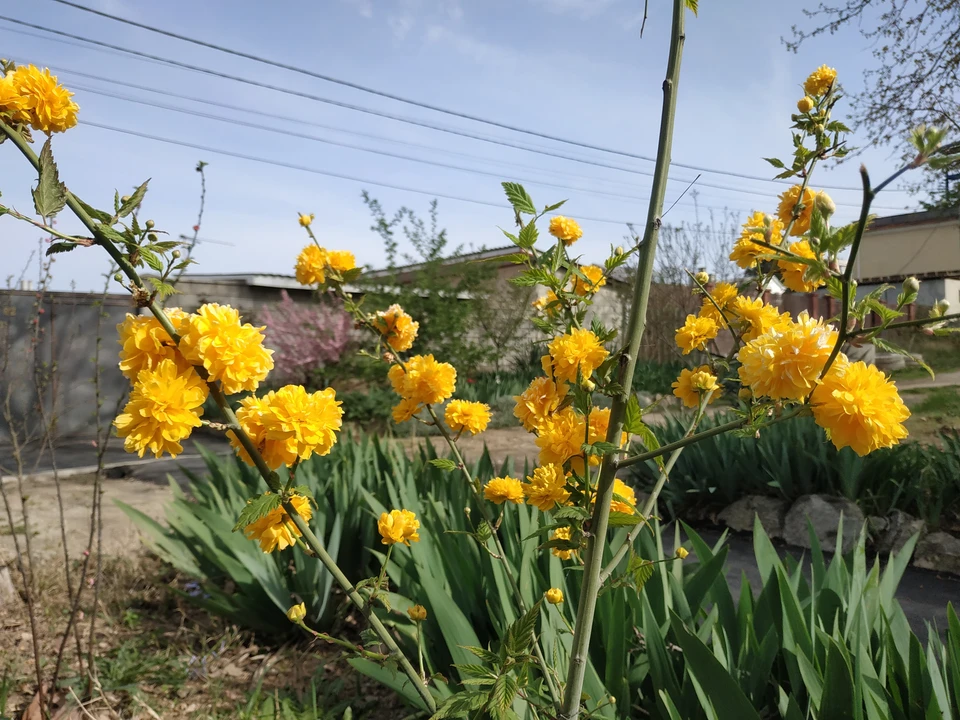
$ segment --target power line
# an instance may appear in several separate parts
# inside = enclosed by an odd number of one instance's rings
[[[654,158],[611,148],[591,144],[520,127],[403,97],[292,65],[174,33],[97,10],[66,0],[52,0],[55,2],[122,23],[203,47],[311,77],[417,107],[527,135],[586,149],[654,163]],[[750,180],[781,184],[793,184],[786,180],[780,180],[730,171],[725,171],[684,163],[670,162],[675,167]],[[410,121],[378,112],[328,100],[320,100],[363,112],[369,112],[405,122]],[[98,44],[102,43],[18,21],[14,22]],[[858,187],[821,185],[825,189],[861,191]],[[154,59],[192,69],[197,69],[182,63],[143,54]],[[452,131],[416,121],[417,124],[448,132]],[[105,44],[105,46],[139,55],[141,53]],[[582,160],[568,157],[566,159],[577,161]],[[512,147],[528,148],[507,144]]]

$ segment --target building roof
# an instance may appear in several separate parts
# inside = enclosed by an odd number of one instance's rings
[[[913,226],[932,223],[939,223],[953,221],[960,221],[960,207],[937,209],[882,217],[874,219],[867,228],[865,232],[904,226]]]

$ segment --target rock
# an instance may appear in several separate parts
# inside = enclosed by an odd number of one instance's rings
[[[879,538],[884,532],[888,525],[887,519],[879,516],[868,516],[866,519],[868,534],[871,538]]]
[[[899,510],[895,510],[888,516],[886,530],[880,537],[877,547],[879,552],[888,553],[899,553],[907,541],[914,535],[922,531],[924,527],[924,521]]]
[[[861,361],[867,364],[875,364],[877,355],[876,350],[876,346],[871,343],[865,343],[860,347],[848,346],[845,353],[852,362]]]
[[[839,550],[845,553],[850,551],[854,546],[865,522],[863,514],[856,504],[843,498],[829,496],[807,495],[798,499],[786,514],[783,535],[784,540],[792,545],[805,548],[811,547],[808,529],[808,521],[813,526],[814,532],[820,543],[822,550],[832,552]],[[837,531],[842,513],[843,519],[843,536],[840,540],[840,548],[837,547]]]
[[[779,538],[783,536],[784,520],[788,504],[785,500],[771,497],[756,495],[751,495],[741,498],[721,511],[718,516],[719,520],[733,530],[743,532],[753,532],[755,517],[759,517],[761,523],[768,536],[772,538]]]
[[[874,362],[875,366],[886,373],[904,369],[906,366],[906,360],[904,356],[891,353],[877,353]]]
[[[914,565],[927,569],[948,572],[960,576],[960,540],[948,533],[937,531],[924,536],[918,543],[914,557]]]
[[[641,391],[640,391],[635,394],[642,409],[652,404],[656,400],[653,394]]]

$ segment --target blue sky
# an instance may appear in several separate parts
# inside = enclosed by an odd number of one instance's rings
[[[644,221],[652,163],[564,145],[421,109],[154,34],[45,0],[5,7],[3,13],[21,20],[284,87],[506,141],[632,169],[626,172],[489,144],[106,51],[0,21],[0,55],[53,68],[76,93],[82,120],[357,178],[367,182],[340,179],[83,126],[53,139],[63,181],[88,203],[104,206],[149,176],[152,180],[142,216],[176,237],[195,225],[199,193],[198,160],[207,161],[207,208],[199,235],[231,245],[203,244],[197,248],[198,272],[289,272],[305,237],[296,223],[297,211],[316,212],[316,232],[327,247],[351,249],[363,265],[383,266],[382,246],[359,195],[365,187],[391,211],[404,204],[425,211],[433,192],[502,204],[499,179],[523,180],[538,206],[569,198],[563,212],[583,219],[584,238],[577,246],[587,260],[598,260],[625,235],[622,221]],[[545,133],[652,157],[655,153],[670,15],[667,2],[652,2],[643,39],[639,38],[641,0],[330,0],[315,2],[85,0],[90,6],[151,25],[422,101]],[[867,42],[853,29],[811,41],[795,56],[780,41],[794,23],[803,23],[802,4],[767,0],[701,0],[700,18],[689,17],[673,157],[677,162],[766,177],[773,174],[761,157],[790,154],[789,120],[807,72],[823,62],[835,66],[848,89],[859,90],[862,70],[872,59]],[[751,209],[774,210],[781,185],[704,172],[698,198],[701,219],[729,208],[742,221]],[[440,198],[440,218],[455,243],[492,247],[504,244],[498,228],[511,225],[509,209]],[[179,107],[488,173],[463,172],[182,114],[92,93],[92,89]],[[54,267],[55,288],[87,290],[101,287],[106,261],[103,251],[92,247],[61,256]],[[0,220],[0,275],[18,274],[37,245],[38,231],[8,218]],[[4,203],[29,212],[31,175],[11,145],[0,146]],[[818,175],[819,184],[852,187],[859,184],[855,161]],[[896,158],[890,151],[872,150],[861,156],[877,179],[893,170]],[[840,221],[853,219],[860,196],[856,190],[834,190]],[[880,215],[916,204],[905,192],[892,192],[877,199]],[[698,173],[680,168],[672,170],[667,200],[670,204]],[[671,223],[694,220],[697,210],[688,193],[666,218]],[[78,72],[177,94],[170,97],[79,76]],[[191,96],[250,109],[248,114],[204,105],[183,98]],[[373,181],[424,190],[420,193],[378,187]],[[296,118],[325,128],[277,120],[277,116]],[[78,229],[64,212],[60,229]]]

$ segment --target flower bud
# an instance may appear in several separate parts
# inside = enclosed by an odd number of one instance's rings
[[[122,282],[122,277],[121,273],[118,272],[113,276],[115,281],[118,282]]]
[[[681,546],[676,549],[676,557],[682,560],[686,558],[689,554],[689,550]]]
[[[814,127],[815,132],[819,134],[823,133],[825,129],[824,125],[821,123],[817,123]]]
[[[930,315],[933,317],[939,317],[945,314],[949,310],[950,304],[946,299],[942,299],[937,301],[931,310]]]
[[[919,280],[915,277],[911,276],[904,280],[902,287],[904,293],[908,294],[913,294],[918,293],[920,285]]]
[[[417,604],[407,609],[407,613],[411,620],[416,623],[423,622],[427,616],[427,610],[421,605]]]
[[[178,250],[174,250],[171,254],[174,259],[179,259],[181,256],[181,252]]]
[[[623,246],[617,246],[614,251],[616,255],[623,255],[625,251],[624,250]]]
[[[596,388],[596,383],[588,379],[584,381],[583,386],[588,392],[593,392]]]
[[[395,361],[396,358],[394,354],[390,352],[384,352],[383,357],[384,361],[391,364]]]
[[[557,605],[563,602],[564,598],[562,590],[558,588],[551,588],[545,592],[544,596],[548,603],[555,605]]]
[[[753,398],[753,394],[751,389],[747,387],[742,387],[738,393],[738,398],[745,402],[749,402]]]
[[[836,210],[836,205],[832,199],[826,192],[821,190],[816,194],[815,203],[816,206],[824,217],[830,217]]]
[[[291,622],[298,623],[302,622],[306,615],[305,603],[302,602],[293,606],[287,611],[287,617]]]
[[[147,238],[149,242],[154,243],[158,241],[158,236],[154,233],[148,233]]]
[[[124,204],[128,202],[131,198],[131,196],[127,195],[125,195],[121,197],[121,203]]]
[[[145,225],[148,230],[152,230],[155,226],[155,222],[151,219],[146,221]]]
[[[310,226],[314,218],[314,214],[299,214],[299,224],[305,228]]]
[[[695,276],[696,281],[701,285],[705,285],[708,283],[710,278],[708,272],[701,270]]]
[[[807,113],[811,111],[815,105],[814,100],[808,96],[805,96],[798,101],[797,106],[798,110],[802,113]]]

